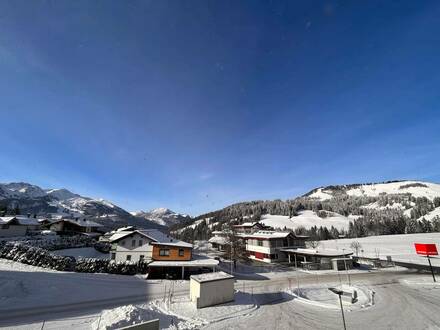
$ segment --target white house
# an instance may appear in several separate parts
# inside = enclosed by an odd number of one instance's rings
[[[190,300],[195,303],[197,308],[206,307],[230,302],[234,300],[234,285],[235,279],[232,275],[222,272],[215,272],[211,273],[207,273],[198,275],[192,275],[190,278]]]
[[[212,234],[215,235],[208,240],[208,241],[213,249],[217,249],[218,251],[222,251],[224,250],[226,245],[229,244],[228,235],[228,233],[224,231],[213,231]]]
[[[271,263],[274,262],[280,262],[287,261],[287,253],[280,251],[283,249],[305,247],[305,240],[309,237],[303,236],[298,236],[293,233],[289,232],[263,231],[259,231],[252,234],[246,235],[245,239],[246,241],[246,250],[250,259]]]
[[[110,253],[111,260],[122,261],[132,261],[136,262],[144,260],[149,261],[153,260],[182,261],[191,260],[192,244],[181,241],[163,233],[156,229],[149,230],[116,231],[109,239],[112,245]]]
[[[40,227],[40,224],[37,219],[25,216],[9,216],[7,217],[0,217],[0,237],[15,237],[24,236],[34,231],[38,231]]]

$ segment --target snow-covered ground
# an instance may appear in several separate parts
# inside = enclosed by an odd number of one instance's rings
[[[329,217],[323,218],[319,217],[314,211],[307,210],[298,213],[300,214],[291,218],[287,216],[275,215],[266,214],[261,217],[261,222],[266,225],[276,228],[281,228],[296,229],[299,227],[304,227],[308,229],[314,226],[321,227],[326,227],[329,229],[333,226],[339,230],[342,229],[347,230],[349,226],[349,222],[354,220],[336,213],[330,213]]]
[[[396,182],[379,184],[365,185],[360,186],[352,189],[347,190],[347,194],[353,196],[364,196],[377,197],[383,193],[390,194],[402,194],[409,193],[415,197],[426,197],[432,201],[435,197],[440,197],[440,185],[438,184],[431,183],[419,181],[404,181],[402,182]]]
[[[315,285],[313,286],[309,286],[297,289],[286,290],[287,293],[297,297],[300,302],[313,305],[318,307],[334,309],[339,309],[340,305],[339,300],[337,295],[329,290],[328,287],[320,285]],[[373,304],[372,291],[365,287],[357,286],[350,286],[346,284],[342,284],[334,287],[345,292],[353,294],[353,291],[356,291],[356,296],[357,298],[353,304],[347,300],[343,300],[343,303],[348,311],[358,310],[357,309],[369,307]]]
[[[79,257],[86,258],[109,259],[109,254],[107,253],[102,253],[96,250],[95,248],[91,247],[87,247],[85,248],[78,248],[64,249],[52,251],[51,253],[58,255],[65,256],[71,256],[77,258]]]
[[[379,257],[381,259],[386,259],[387,256],[391,256],[394,261],[400,261],[426,265],[427,261],[426,258],[418,256],[415,251],[414,243],[433,243],[437,244],[437,248],[440,249],[440,233],[423,233],[421,234],[388,235],[349,239],[345,239],[322,241],[320,243],[320,248],[336,249],[340,250],[345,249],[349,251],[353,251],[350,246],[353,241],[358,241],[361,245],[361,252],[359,252],[359,256],[363,256],[373,258]],[[432,264],[440,267],[440,259],[436,258],[432,258]]]

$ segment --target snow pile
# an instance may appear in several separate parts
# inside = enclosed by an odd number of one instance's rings
[[[290,218],[288,216],[274,215],[267,214],[262,216],[260,222],[268,226],[275,228],[286,228],[295,230],[300,227],[305,227],[303,228],[309,229],[314,226],[318,228],[322,226],[330,229],[332,226],[339,230],[343,229],[347,230],[352,219],[333,212],[329,212],[330,214],[328,217],[324,218],[319,217],[314,211],[307,210],[305,211],[299,212],[299,214]]]
[[[168,314],[158,307],[157,304],[152,302],[148,304],[140,306],[130,305],[123,306],[113,309],[105,310],[101,313],[100,318],[95,321],[92,325],[92,329],[118,329],[122,327],[133,325],[155,319],[159,319],[160,325],[160,329],[167,329],[171,330],[178,329],[182,330],[191,329],[199,329],[202,324],[197,321],[185,320],[174,315]]]

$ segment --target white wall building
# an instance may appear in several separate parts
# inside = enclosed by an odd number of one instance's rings
[[[215,272],[213,273],[208,273],[197,275],[192,275],[190,278],[190,295],[191,301],[195,303],[197,308],[207,307],[233,301],[234,299],[234,287],[235,277],[224,272]]]
[[[287,253],[280,251],[288,247],[292,248],[305,247],[305,240],[309,237],[303,236],[298,236],[290,232],[260,231],[245,236],[246,244],[246,250],[248,253],[250,259],[271,263],[274,262],[282,262],[287,261]]]
[[[125,230],[117,231],[109,238],[109,241],[112,245],[110,252],[110,259],[118,261],[132,261],[136,262],[144,260],[146,261],[157,260],[190,260],[191,256],[192,244],[181,241],[163,233],[156,229],[152,229],[148,230],[135,230],[129,231]]]

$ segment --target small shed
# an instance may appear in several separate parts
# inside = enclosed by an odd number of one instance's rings
[[[235,277],[224,272],[216,272],[212,273],[208,273],[197,275],[192,275],[190,278],[190,295],[191,301],[195,303],[197,308],[201,308],[234,301],[234,285]]]

